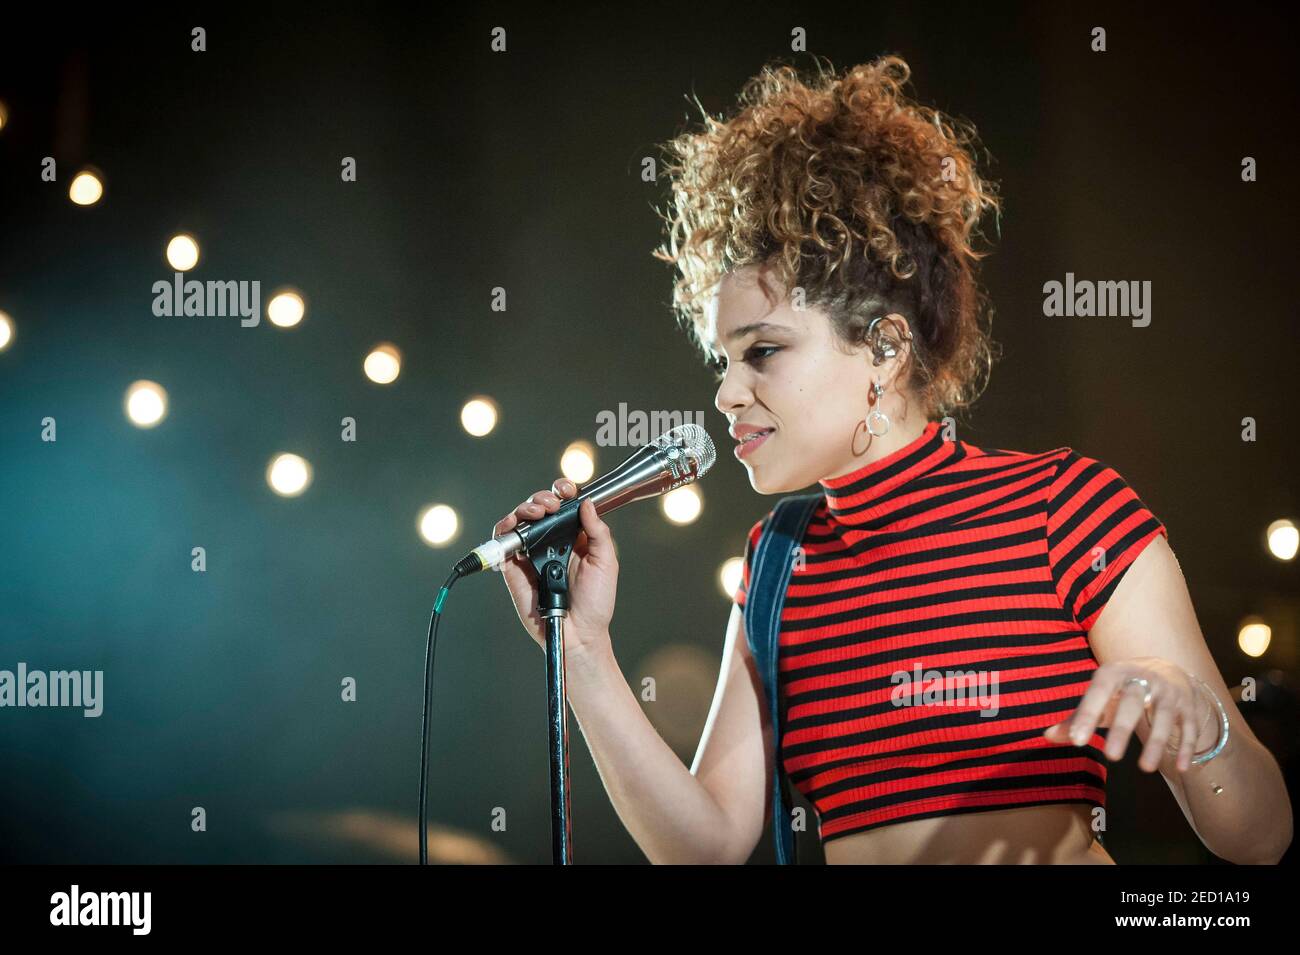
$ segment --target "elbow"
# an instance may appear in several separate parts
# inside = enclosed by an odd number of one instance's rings
[[[706,787],[702,787],[709,803],[709,820],[705,826],[706,838],[699,840],[698,863],[712,865],[743,865],[748,862],[763,833],[766,822],[761,793],[751,805],[742,800],[740,805],[722,800]]]
[[[1275,758],[1260,745],[1271,779],[1259,785],[1267,791],[1267,798],[1254,802],[1248,824],[1238,824],[1231,847],[1224,852],[1211,851],[1224,860],[1239,865],[1277,865],[1288,852],[1293,839],[1293,815],[1290,799],[1283,776]],[[1266,825],[1257,825],[1260,820],[1268,820]]]
[[[761,822],[756,826],[751,823],[739,825],[719,826],[729,834],[720,843],[712,854],[711,864],[722,865],[743,865],[747,864],[760,840],[763,830],[763,823]]]
[[[647,855],[648,861],[654,865],[744,865],[748,860],[750,852],[744,853],[730,844],[722,843],[703,846],[696,846],[679,853],[668,855],[660,853]]]
[[[1278,865],[1289,849],[1293,839],[1293,826],[1292,815],[1288,808],[1274,840],[1264,847],[1261,852],[1254,858],[1248,860],[1243,864],[1270,865]]]
[[[711,844],[696,861],[697,864],[714,865],[743,865],[747,863],[753,852],[758,840],[748,834],[739,834],[731,832]]]
[[[1228,862],[1238,865],[1278,865],[1288,851],[1293,839],[1293,821],[1289,805],[1284,812],[1280,814],[1277,824],[1262,833],[1257,833],[1240,843],[1232,847],[1231,851],[1213,853]]]
[[[747,863],[758,841],[759,834],[749,833],[737,833],[723,818],[710,828],[706,837],[700,838],[701,834],[685,843],[677,842],[670,848],[662,845],[653,850],[646,850],[647,860],[653,865],[743,865]]]
[[[1257,864],[1274,865],[1279,863],[1289,850],[1293,839],[1293,815],[1290,799],[1280,768],[1270,753],[1269,759],[1272,764],[1276,778],[1277,792],[1277,810],[1268,816],[1276,821],[1268,828],[1266,838],[1262,839],[1260,848],[1246,864]]]
[[[1240,855],[1236,857],[1223,857],[1226,861],[1236,865],[1278,865],[1290,846],[1290,838],[1286,843],[1270,848],[1266,848],[1247,855]]]
[[[712,864],[721,865],[746,865],[752,854],[754,848],[736,847],[732,846],[719,853]]]

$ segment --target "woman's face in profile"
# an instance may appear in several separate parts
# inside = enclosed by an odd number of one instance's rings
[[[709,346],[722,380],[714,401],[734,431],[738,425],[772,429],[770,434],[743,448],[740,462],[747,469],[752,487],[761,494],[789,493],[861,467],[865,459],[852,453],[854,433],[867,411],[871,382],[877,373],[862,347],[849,353],[837,339],[826,313],[816,308],[795,309],[766,272],[752,265],[725,276],[707,310],[702,339]],[[859,453],[866,446],[859,437]],[[736,459],[734,440],[729,448]]]

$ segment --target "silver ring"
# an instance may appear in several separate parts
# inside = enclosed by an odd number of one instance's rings
[[[1132,677],[1125,681],[1121,688],[1121,692],[1125,691],[1128,685],[1135,683],[1141,685],[1145,693],[1143,704],[1144,708],[1150,704],[1152,697],[1152,692],[1150,688],[1150,684],[1147,679],[1138,677]]]

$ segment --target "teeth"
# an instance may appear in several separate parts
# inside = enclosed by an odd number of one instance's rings
[[[741,439],[743,444],[749,442],[765,435],[771,433],[772,429],[768,429],[758,432],[754,432]]]

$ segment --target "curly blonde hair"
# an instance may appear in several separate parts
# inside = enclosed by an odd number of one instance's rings
[[[704,130],[680,134],[662,147],[674,198],[669,212],[662,214],[668,238],[652,254],[681,270],[672,295],[677,318],[701,350],[707,350],[701,336],[707,301],[724,275],[747,265],[772,266],[784,289],[803,288],[804,306],[824,308],[843,344],[861,345],[870,319],[896,311],[907,318],[913,339],[908,384],[931,416],[948,414],[968,407],[985,387],[997,349],[989,334],[993,312],[977,281],[979,221],[986,210],[1001,211],[996,185],[978,175],[972,154],[979,146],[974,126],[913,102],[902,92],[911,72],[903,58],[889,54],[837,76],[829,66],[806,80],[791,66],[770,64],[744,84],[736,114],[726,122],[703,113]]]

